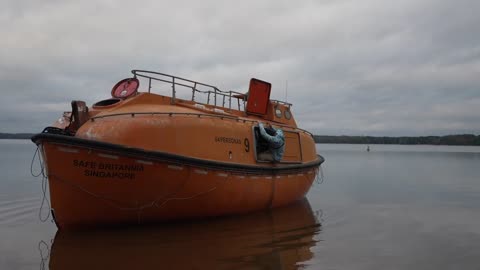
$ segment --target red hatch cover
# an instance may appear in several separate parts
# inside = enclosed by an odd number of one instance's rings
[[[247,104],[246,112],[251,114],[264,115],[267,113],[268,104],[270,96],[271,84],[267,82],[252,78],[250,82]]]
[[[113,87],[111,93],[112,97],[124,99],[137,93],[137,91],[139,87],[139,80],[136,78],[128,78],[120,81]]]

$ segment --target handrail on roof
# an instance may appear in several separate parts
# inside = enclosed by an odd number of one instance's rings
[[[243,101],[243,106],[245,109],[245,101],[244,94],[239,92],[233,91],[223,91],[219,89],[215,86],[179,77],[163,73],[156,72],[152,71],[142,70],[132,70],[132,74],[133,74],[135,78],[139,77],[148,79],[148,92],[151,93],[152,84],[152,80],[166,83],[171,84],[172,88],[172,104],[175,104],[176,96],[176,86],[180,86],[192,89],[192,96],[191,100],[195,102],[195,94],[200,93],[207,94],[207,105],[211,105],[210,100],[211,95],[213,94],[214,106],[220,106],[217,103],[217,96],[223,97],[223,102],[221,106],[225,108],[225,102],[228,97],[228,109],[232,109],[232,98],[237,99],[238,109],[240,111],[240,101]],[[196,88],[200,86],[211,90],[200,90]]]
[[[285,106],[290,107],[292,106],[292,104],[284,101],[276,100],[271,100],[273,99],[269,100],[274,103],[285,105]]]

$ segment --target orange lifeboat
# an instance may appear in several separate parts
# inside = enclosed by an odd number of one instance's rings
[[[111,90],[112,98],[95,103],[90,109],[83,101],[72,101],[72,111],[66,113],[50,127],[31,138],[38,145],[43,158],[49,183],[52,211],[56,223],[59,228],[68,228],[109,224],[141,223],[224,215],[250,212],[285,205],[304,197],[318,173],[319,166],[324,160],[316,151],[312,134],[298,128],[291,112],[291,104],[270,99],[271,84],[255,79],[251,79],[248,94],[231,91],[222,91],[213,86],[161,73],[133,69],[133,77],[120,81]],[[259,122],[268,123],[283,131],[285,141],[283,158],[277,162],[261,160],[259,154],[267,148],[259,133]],[[151,93],[153,89],[161,89],[162,85],[169,88],[170,96]],[[148,86],[145,92],[138,92],[140,80]]]

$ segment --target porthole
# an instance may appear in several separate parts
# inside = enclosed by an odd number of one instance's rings
[[[291,114],[289,110],[285,110],[284,113],[285,118],[289,120],[290,118],[291,120]]]
[[[281,118],[282,116],[282,112],[279,108],[275,108],[275,114],[277,118]]]

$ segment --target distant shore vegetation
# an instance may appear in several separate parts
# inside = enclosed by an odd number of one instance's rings
[[[362,136],[332,136],[314,135],[314,139],[316,143],[343,144],[388,144],[411,145],[459,145],[480,146],[480,137],[472,134],[463,134],[459,135],[433,136],[409,137],[384,137]]]
[[[0,139],[29,139],[35,134],[28,133],[0,133]]]
[[[411,145],[418,145],[422,144],[433,145],[461,145],[480,146],[480,135],[477,136],[472,134],[462,134],[460,135],[434,136],[408,137],[384,137],[362,136],[344,136],[346,135],[338,136],[314,135],[315,143],[344,144],[388,144]],[[0,139],[29,139],[35,134],[27,133],[0,133]]]

